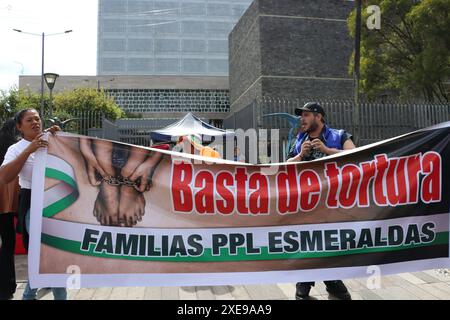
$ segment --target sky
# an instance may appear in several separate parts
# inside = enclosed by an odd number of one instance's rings
[[[44,72],[53,72],[62,75],[96,75],[97,25],[98,0],[0,0],[0,37],[1,41],[0,52],[0,90],[7,90],[18,83],[19,75],[41,75],[41,67],[42,51],[41,47],[42,39],[40,35],[43,32],[47,34],[63,32],[67,30],[73,30],[72,33],[45,37],[45,55]],[[36,33],[40,36],[36,36],[15,32],[11,29],[19,29],[25,32]]]

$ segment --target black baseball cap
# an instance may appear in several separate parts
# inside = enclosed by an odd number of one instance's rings
[[[325,112],[322,106],[316,102],[308,102],[302,107],[298,107],[295,109],[295,113],[297,116],[301,116],[303,112],[303,111],[319,113],[320,114],[324,117],[325,117]]]

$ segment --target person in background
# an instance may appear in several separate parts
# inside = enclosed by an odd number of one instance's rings
[[[0,185],[12,182],[18,175],[20,188],[18,215],[19,213],[18,227],[23,230],[25,246],[28,250],[29,244],[30,216],[31,193],[32,181],[32,173],[36,151],[41,148],[46,148],[48,143],[43,136],[42,123],[38,112],[34,109],[25,109],[18,112],[15,117],[16,128],[22,134],[22,139],[8,148],[3,161],[0,167]],[[36,299],[37,289],[31,289],[28,281],[23,296],[23,300],[32,300]],[[65,288],[52,288],[53,294],[56,300],[67,300],[67,293]],[[54,126],[46,130],[53,134],[61,129],[57,126]]]
[[[241,153],[240,148],[236,146],[234,149],[234,161],[243,162],[245,162],[245,156]]]
[[[301,125],[300,132],[297,137],[295,145],[291,150],[287,162],[310,161],[347,150],[355,148],[351,135],[345,131],[331,128],[326,125],[324,109],[317,102],[309,102],[300,108],[296,108],[295,112],[297,116],[301,116]],[[332,281],[324,281],[327,290],[330,295],[341,300],[351,300],[351,296],[342,280],[334,280]],[[312,299],[309,295],[311,288],[316,283],[312,282],[296,283],[296,299]]]
[[[0,300],[11,300],[16,290],[16,281],[14,255],[16,236],[15,235],[14,218],[17,213],[18,205],[19,191],[18,176],[7,184],[0,184],[0,269]],[[8,148],[18,141],[18,136],[14,119],[11,118],[6,121],[0,130],[0,163],[2,163]]]

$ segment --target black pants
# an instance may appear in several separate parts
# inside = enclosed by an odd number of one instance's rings
[[[16,281],[14,257],[16,234],[14,224],[14,213],[2,213],[0,216],[0,235],[1,239],[0,256],[0,299],[5,299],[16,292]]]
[[[25,250],[28,252],[29,238],[29,234],[25,225],[25,217],[30,208],[31,200],[31,190],[29,189],[21,189],[19,195],[18,221],[17,226],[17,232],[23,235],[22,236],[22,237]]]

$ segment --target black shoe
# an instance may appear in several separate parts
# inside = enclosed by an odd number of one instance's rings
[[[351,300],[351,296],[346,287],[344,283],[340,280],[337,280],[333,281],[327,281],[325,282],[326,286],[326,289],[332,299],[333,298],[340,300]]]
[[[297,283],[296,286],[296,294],[295,296],[296,300],[317,300],[316,298],[312,297],[309,295],[312,285],[311,283]]]

